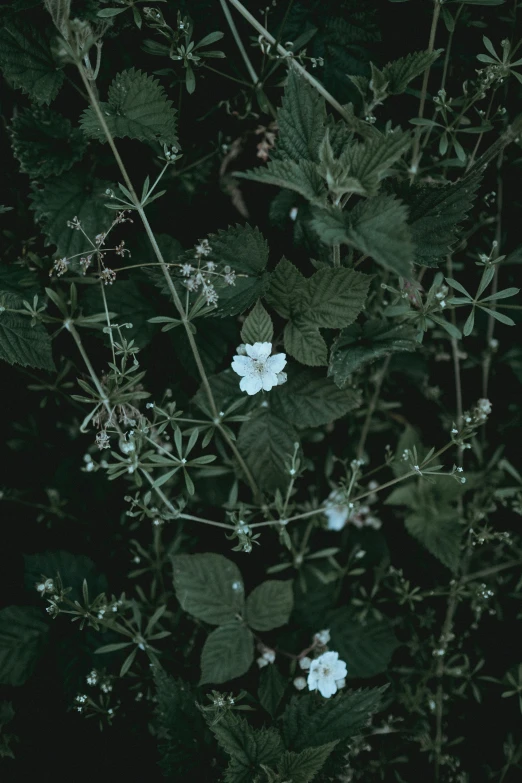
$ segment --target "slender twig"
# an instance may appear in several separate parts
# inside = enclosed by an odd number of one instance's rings
[[[391,359],[391,354],[385,360],[377,377],[374,393],[370,402],[362,429],[357,450],[357,459],[361,459],[363,454],[372,418],[375,411],[384,379]]]
[[[433,52],[435,39],[440,13],[440,0],[434,0],[434,6],[429,38],[428,49],[429,54]],[[431,69],[431,64],[425,69],[421,91],[418,115],[419,120],[423,118],[426,99],[428,82]],[[410,171],[414,174],[416,173],[419,161],[419,155],[420,139],[422,131],[422,126],[415,133]]]
[[[244,46],[238,32],[237,28],[231,15],[226,0],[220,0],[220,4],[237,46],[254,85],[255,86],[259,82],[259,78],[244,47]]]

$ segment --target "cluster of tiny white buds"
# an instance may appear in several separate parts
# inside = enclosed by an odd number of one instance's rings
[[[91,686],[95,686],[98,682],[99,680],[99,676],[97,671],[93,669],[87,676],[86,679],[87,684]]]
[[[208,256],[212,251],[212,249],[209,243],[208,239],[202,239],[199,244],[195,246],[195,257],[199,259],[204,256]]]
[[[81,222],[76,215],[72,220],[67,221],[67,226],[72,229],[77,230],[81,230]]]
[[[80,266],[82,270],[82,275],[86,275],[87,271],[91,265],[92,263],[92,254],[91,254],[84,257],[80,258]]]
[[[48,593],[54,593],[56,590],[53,579],[46,579],[45,581],[37,584],[36,586],[36,590],[43,595],[43,594]]]
[[[49,276],[51,277],[54,271],[58,277],[59,277],[66,273],[68,269],[69,263],[68,259],[65,257],[58,259],[54,259],[53,266],[49,272]]]
[[[110,438],[106,431],[102,429],[96,436],[95,440],[98,447],[101,450],[110,448]]]
[[[112,285],[116,278],[116,272],[110,268],[106,267],[100,274],[100,278],[104,283],[106,285]]]
[[[125,248],[125,243],[123,239],[116,247],[115,250],[116,254],[120,256],[120,257],[124,257],[125,253],[126,253],[130,256],[131,254],[129,250]]]

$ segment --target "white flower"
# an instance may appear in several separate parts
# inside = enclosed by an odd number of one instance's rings
[[[314,639],[322,645],[326,646],[330,640],[330,633],[329,629],[325,629],[318,632],[314,635]]]
[[[303,677],[296,677],[293,682],[295,688],[300,691],[303,690],[306,686],[306,679]]]
[[[282,353],[271,356],[272,344],[268,342],[252,344],[238,347],[238,354],[233,358],[232,369],[241,377],[240,389],[249,395],[253,395],[262,390],[269,391],[275,386],[282,384],[286,381],[286,374],[282,372],[286,364],[286,354]]]
[[[340,660],[337,652],[326,652],[314,660],[311,665],[307,682],[310,691],[319,690],[322,696],[326,698],[333,696],[342,685],[338,684],[347,676],[347,667],[345,662]]]
[[[327,530],[340,531],[346,524],[352,510],[347,504],[341,502],[342,500],[342,495],[339,491],[335,490],[330,493],[327,507],[324,509],[324,513],[327,518]]]

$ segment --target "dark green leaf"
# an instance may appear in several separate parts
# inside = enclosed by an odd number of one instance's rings
[[[191,555],[177,555],[172,558],[174,582],[177,597],[183,609],[198,619],[216,625],[228,623],[235,619],[237,615],[242,613],[244,602],[244,588],[240,571],[234,563],[220,554],[206,553]]]
[[[276,729],[255,729],[244,719],[231,712],[227,712],[220,721],[210,726],[220,746],[230,758],[230,763],[225,775],[225,783],[251,783],[264,773],[261,764],[270,767],[274,766],[285,750],[280,737]]]
[[[253,344],[257,342],[272,342],[273,338],[273,326],[272,321],[268,313],[259,300],[246,318],[241,331],[241,337],[244,344]]]
[[[266,296],[267,302],[273,307],[285,318],[290,318],[292,313],[292,303],[300,300],[300,290],[306,283],[306,279],[292,263],[283,257],[278,264],[270,279],[270,286]]]
[[[33,100],[41,104],[49,104],[56,96],[62,84],[64,77],[62,71],[58,68],[51,55],[49,40],[46,35],[40,32],[37,25],[30,25],[20,20],[11,20],[0,27],[0,67],[7,81],[27,94]]]
[[[240,431],[238,441],[238,447],[255,479],[262,489],[274,492],[277,488],[285,490],[289,480],[287,464],[294,452],[294,443],[298,441],[297,433],[289,423],[280,418],[269,410],[262,410],[259,414],[243,424]]]
[[[387,64],[383,70],[384,76],[388,83],[386,89],[387,92],[394,95],[403,93],[410,82],[415,78],[423,73],[439,57],[443,50],[439,49],[432,52],[427,51],[423,51],[411,53],[404,57]]]
[[[258,697],[262,706],[272,718],[275,717],[279,705],[286,689],[286,680],[274,664],[270,664],[261,669],[260,674],[260,679],[258,691]]]
[[[289,781],[293,783],[308,783],[314,779],[337,744],[337,740],[318,747],[308,748],[303,750],[299,753],[288,751],[284,754],[278,765],[278,771],[282,780]]]
[[[286,624],[289,620],[293,605],[292,580],[283,581],[277,580],[267,580],[253,590],[247,598],[245,610],[245,620],[250,627],[257,631],[268,631]]]
[[[55,369],[51,347],[51,340],[44,326],[40,322],[31,327],[30,318],[19,314],[0,311],[0,359],[12,364],[17,364],[43,370],[51,371]]]
[[[201,668],[202,672],[200,685],[210,683],[221,684],[241,676],[247,672],[253,662],[254,654],[254,642],[252,634],[246,626],[237,622],[232,622],[217,628],[209,634],[203,648],[201,658]]]
[[[283,418],[299,428],[323,426],[343,416],[349,411],[357,407],[360,403],[359,395],[355,391],[340,389],[334,382],[311,370],[296,368],[289,368],[288,382],[272,391],[273,409]]]
[[[298,72],[296,68],[290,65],[283,98],[282,105],[277,114],[277,121],[279,132],[277,147],[277,155],[285,160],[289,159],[298,163],[302,160],[311,161],[317,160],[317,151],[323,135],[326,116],[324,100],[319,94]]]
[[[385,671],[398,644],[396,637],[390,624],[387,620],[380,620],[370,617],[363,623],[356,618],[347,607],[343,607],[333,613],[329,619],[329,623],[333,649],[339,653],[340,658],[346,662],[349,677],[360,678],[372,677]]]
[[[298,316],[286,325],[284,333],[284,340],[285,350],[293,357],[302,364],[313,367],[325,365],[328,363],[328,351],[327,346],[319,331],[318,327],[306,320],[306,318]]]
[[[4,685],[17,686],[23,685],[31,675],[39,655],[45,643],[48,632],[48,625],[45,621],[44,611],[32,607],[18,606],[8,606],[0,611],[0,684]]]

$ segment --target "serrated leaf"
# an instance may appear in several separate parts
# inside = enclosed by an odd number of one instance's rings
[[[88,242],[80,231],[69,228],[66,222],[78,217],[86,234],[92,238],[110,227],[114,214],[104,206],[107,199],[105,192],[111,183],[101,180],[91,178],[88,174],[74,170],[64,175],[47,180],[42,188],[35,188],[30,197],[32,201],[31,208],[35,213],[35,219],[42,224],[42,230],[46,237],[48,245],[55,245],[59,255],[68,258],[79,253],[86,252],[91,249]]]
[[[312,324],[303,317],[297,316],[286,325],[284,332],[284,340],[285,350],[298,361],[305,365],[314,367],[328,364],[328,351],[327,346],[316,325]]]
[[[274,766],[284,751],[284,747],[279,734],[274,728],[264,729],[254,729],[245,719],[240,717],[235,712],[227,712],[222,719],[210,726],[220,746],[230,758],[230,763],[225,774],[225,783],[251,783],[264,773],[261,765],[270,767]]]
[[[24,92],[33,100],[40,104],[49,104],[56,96],[63,82],[64,77],[62,70],[58,68],[52,57],[49,38],[38,30],[37,25],[30,25],[19,20],[11,20],[1,26],[0,33],[0,67],[7,81]]]
[[[445,509],[426,503],[416,512],[405,517],[405,526],[409,533],[425,546],[427,550],[451,570],[455,572],[459,566],[462,535],[462,529],[459,522],[457,513],[452,509]]]
[[[298,163],[302,160],[316,161],[318,148],[324,133],[324,126],[326,119],[326,115],[324,99],[318,93],[298,72],[296,68],[290,65],[284,91],[284,95],[281,108],[277,111],[277,122],[279,130],[276,148],[278,157],[292,160]]]
[[[8,606],[0,611],[0,685],[19,686],[24,684],[31,675],[39,655],[45,643],[49,630],[42,611],[32,607],[18,606]]]
[[[332,328],[341,328],[353,323],[363,308],[366,300],[368,290],[371,280],[371,276],[345,268],[326,268],[318,271],[307,280],[305,297],[300,306],[302,315],[306,314],[307,321],[321,327]]]
[[[258,697],[262,706],[272,718],[276,715],[278,707],[283,697],[286,687],[287,682],[275,664],[270,664],[261,669],[260,674],[260,679],[258,691]]]
[[[312,370],[297,368],[289,369],[287,382],[272,391],[273,408],[281,417],[297,427],[303,428],[324,426],[341,417],[360,405],[360,398],[357,392],[338,388],[332,380],[325,378]]]
[[[32,327],[29,318],[16,313],[0,312],[0,358],[10,364],[16,364],[49,371],[53,371],[55,367],[52,355],[51,339],[44,326],[38,322]]]
[[[443,50],[439,49],[432,52],[427,51],[423,51],[411,53],[404,57],[389,63],[384,67],[383,72],[384,77],[388,83],[385,91],[390,94],[395,95],[403,93],[410,82],[415,78],[423,73],[439,57]]]
[[[217,625],[228,623],[236,619],[237,615],[242,613],[244,604],[244,588],[241,573],[235,564],[220,554],[212,553],[190,555],[177,555],[172,558],[174,583],[177,598],[184,610],[200,620]]]
[[[398,646],[398,641],[388,620],[380,620],[370,617],[363,623],[358,620],[348,608],[344,607],[332,613],[329,619],[329,624],[332,642],[332,648],[338,652],[341,659],[346,662],[349,678],[369,678],[386,671],[394,651]]]
[[[379,709],[384,688],[373,688],[354,691],[342,691],[328,700],[317,699],[313,693],[296,695],[292,699],[282,716],[281,729],[286,748],[298,752],[311,747],[317,747],[333,741],[344,741],[357,734],[371,716]]]
[[[298,441],[297,433],[289,423],[283,420],[269,410],[262,410],[260,413],[242,425],[238,436],[238,449],[247,463],[255,479],[262,489],[269,491],[274,491],[278,488],[285,489],[288,483],[288,476],[286,463],[294,453],[294,443]]]
[[[297,301],[299,293],[297,289],[306,284],[306,279],[292,263],[283,257],[278,264],[271,276],[270,282],[270,286],[266,295],[267,302],[285,318],[290,318],[292,311],[292,302]]]
[[[369,197],[377,195],[380,181],[387,175],[389,169],[409,148],[411,140],[410,134],[402,131],[397,131],[381,136],[376,136],[354,144],[346,149],[339,159],[339,163],[346,171],[347,176],[359,183],[358,187],[352,191]]]
[[[252,345],[257,342],[272,342],[273,338],[273,325],[270,316],[259,300],[246,318],[241,331],[241,338],[243,343]]]
[[[325,200],[326,190],[316,165],[310,161],[303,159],[298,162],[291,160],[270,160],[266,166],[261,166],[246,172],[233,172],[236,177],[283,188],[297,193],[312,203],[322,204]]]
[[[387,321],[379,319],[372,319],[363,325],[355,324],[343,330],[332,347],[328,374],[334,379],[336,385],[342,389],[349,381],[351,376],[363,367],[395,352],[406,351],[415,351],[418,347],[414,330],[405,325],[391,326]]]
[[[14,155],[19,160],[21,171],[33,178],[44,178],[61,174],[81,159],[86,148],[86,141],[81,130],[72,127],[70,120],[60,114],[46,107],[32,107],[28,109],[23,109],[14,117],[10,130]]]
[[[245,609],[245,620],[250,627],[257,631],[268,631],[286,624],[289,619],[293,605],[292,580],[281,581],[277,580],[267,580],[253,590],[247,598]]]
[[[278,772],[282,780],[289,781],[293,783],[310,783],[322,768],[337,744],[338,740],[318,747],[308,748],[303,750],[299,753],[295,753],[290,751],[285,752],[278,764]]]
[[[177,146],[178,142],[176,131],[176,111],[157,79],[134,68],[118,73],[108,91],[108,101],[100,104],[107,125],[113,137],[122,137]],[[104,131],[93,108],[90,107],[84,111],[80,121],[81,126],[86,135],[101,142],[107,141]]]
[[[202,673],[200,681],[200,685],[209,683],[220,684],[241,676],[247,672],[254,660],[254,642],[252,634],[246,626],[237,622],[232,622],[217,628],[209,634],[203,648],[201,658],[201,667]]]

